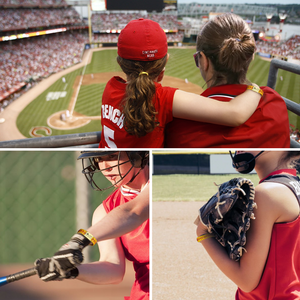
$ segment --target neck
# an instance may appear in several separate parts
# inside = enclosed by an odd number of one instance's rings
[[[147,183],[149,179],[149,168],[150,167],[146,166],[139,172],[140,169],[138,168],[135,169],[135,174],[139,173],[134,179],[133,181],[125,185],[124,186],[124,187],[138,191],[141,191]]]
[[[277,165],[275,163],[273,164],[257,164],[257,167],[256,165],[255,169],[258,175],[260,180],[267,177],[269,174],[275,171],[283,169],[287,169],[289,168],[287,164],[283,164]]]

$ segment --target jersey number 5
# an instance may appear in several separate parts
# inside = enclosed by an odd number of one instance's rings
[[[107,144],[108,148],[117,148],[116,144],[114,142],[114,131],[108,127],[104,125],[103,127],[103,131],[106,144]]]

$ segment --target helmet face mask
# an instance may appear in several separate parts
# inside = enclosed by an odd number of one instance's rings
[[[258,156],[264,152],[265,151],[261,151],[256,155],[255,156],[251,153],[247,152],[239,153],[235,152],[234,155],[229,151],[232,161],[232,164],[233,166],[239,173],[244,174],[250,173],[254,168],[255,166],[255,161]]]
[[[116,186],[130,173],[133,168],[141,168],[138,172],[130,178],[129,177],[127,183],[132,182],[135,178],[148,162],[149,155],[146,155],[146,152],[128,151],[130,152],[120,151],[83,151],[81,155],[77,158],[82,160],[82,172],[94,190],[103,191],[109,189],[114,186]],[[107,187],[99,187],[104,185],[101,181],[100,176],[94,175],[100,172],[101,173],[112,169],[117,167],[118,180]],[[116,163],[107,167],[100,169],[99,164],[100,162],[116,161]],[[128,164],[129,162],[130,166],[126,172],[122,174],[121,165]],[[128,159],[124,160],[124,154],[122,160],[121,157],[122,153],[125,153],[127,158]]]

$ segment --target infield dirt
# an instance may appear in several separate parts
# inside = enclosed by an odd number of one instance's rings
[[[152,202],[152,247],[153,251],[152,256],[152,278],[153,300],[190,300],[194,299],[203,300],[210,299],[227,300],[231,300],[235,299],[236,285],[231,281],[218,269],[200,243],[196,242],[196,227],[193,223],[198,215],[198,211],[205,202],[174,202],[170,201],[164,202]]]

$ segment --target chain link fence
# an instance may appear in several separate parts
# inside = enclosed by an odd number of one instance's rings
[[[110,189],[104,193],[93,191],[88,185],[86,180],[81,172],[81,161],[76,161],[80,153],[75,151],[0,151],[0,225],[2,229],[0,248],[0,264],[23,263],[33,263],[37,258],[51,256],[82,226],[86,228],[91,225],[92,215],[93,210],[102,202],[111,191]],[[97,247],[93,247],[92,252],[87,255],[93,260],[99,258]],[[102,176],[103,183],[107,185],[107,180]]]

